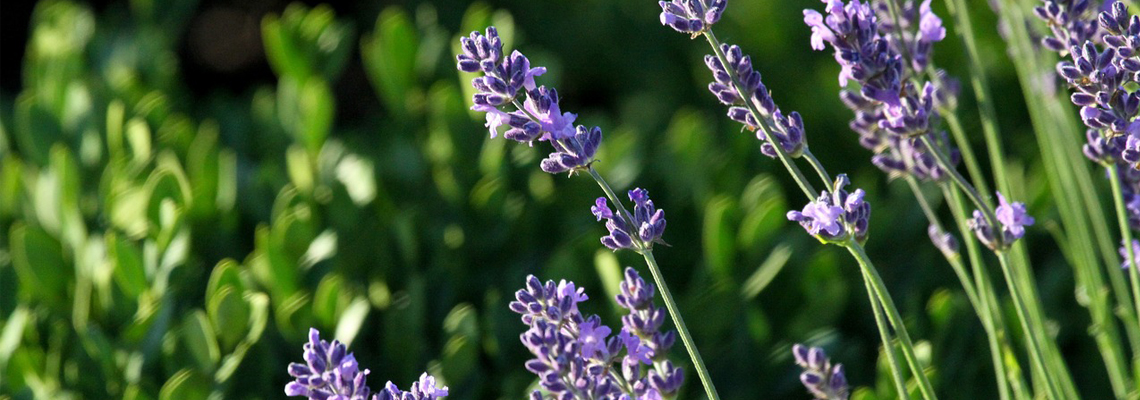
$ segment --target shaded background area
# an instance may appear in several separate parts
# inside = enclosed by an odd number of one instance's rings
[[[878,367],[879,341],[857,268],[839,247],[822,247],[783,216],[804,203],[778,163],[761,155],[756,139],[728,119],[706,87],[709,75],[701,60],[708,45],[660,26],[654,1],[337,2],[233,1],[139,1],[5,3],[0,13],[4,43],[0,48],[0,310],[6,340],[0,340],[0,393],[87,398],[192,398],[204,392],[231,398],[279,398],[308,326],[349,341],[376,388],[389,379],[404,387],[425,369],[445,380],[454,400],[522,398],[535,380],[522,366],[528,354],[517,338],[525,328],[506,306],[527,275],[576,281],[592,298],[583,308],[612,325],[621,323],[613,299],[621,266],[644,266],[636,253],[611,253],[597,243],[606,230],[588,212],[599,191],[586,177],[551,176],[538,170],[545,144],[531,148],[488,137],[481,116],[467,111],[471,88],[453,65],[457,36],[495,23],[508,43],[550,70],[539,82],[558,89],[564,110],[580,113],[578,123],[601,126],[606,137],[597,166],[618,190],[645,187],[669,218],[666,242],[656,253],[724,398],[806,398],[789,350],[796,341],[824,346],[869,398],[889,398],[889,377]],[[928,240],[925,220],[907,189],[879,172],[846,124],[851,115],[838,99],[837,68],[829,53],[811,51],[801,10],[822,7],[816,0],[732,2],[716,31],[722,41],[739,44],[749,53],[781,108],[803,114],[811,147],[833,173],[844,172],[867,193],[874,210],[867,247],[930,362],[935,386],[944,399],[989,398],[995,391],[983,332],[949,267]],[[1048,231],[1058,224],[1016,78],[986,2],[974,1],[975,26],[995,94],[1014,181],[1039,223],[1027,236],[1044,302],[1079,387],[1090,398],[1109,397],[1103,366],[1088,335],[1088,313],[1077,304],[1070,270]],[[961,43],[951,34],[935,51],[935,64],[964,79]],[[960,116],[978,146],[982,143],[976,108],[968,91],[960,98]],[[702,396],[694,371],[688,367],[684,398]],[[674,361],[688,363],[678,344]]]

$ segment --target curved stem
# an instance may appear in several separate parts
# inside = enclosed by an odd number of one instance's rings
[[[861,245],[853,241],[849,241],[843,246],[854,256],[867,278],[872,289],[872,295],[876,297],[883,307],[891,324],[895,330],[900,341],[902,352],[916,379],[924,399],[936,399],[933,389],[916,356],[913,344],[906,327],[877,270],[872,263]]]
[[[641,252],[655,282],[660,289],[668,311],[676,326],[683,343],[693,362],[709,400],[719,400],[719,396],[714,386],[705,364],[680,314],[679,309],[671,294],[662,276],[651,249],[647,249]]]
[[[803,157],[808,160],[809,163],[823,182],[825,189],[831,192],[835,192],[832,186],[832,180],[830,176],[826,171],[822,164],[814,155],[806,145],[803,151]]]

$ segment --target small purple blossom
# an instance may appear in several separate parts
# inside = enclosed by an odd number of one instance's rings
[[[1119,253],[1122,259],[1121,266],[1122,269],[1130,269],[1134,264],[1133,260],[1129,260],[1128,251],[1122,240],[1122,245],[1119,249]],[[1133,254],[1140,260],[1140,240],[1134,239],[1132,241],[1132,246]]]
[[[840,174],[834,183],[835,193],[823,191],[817,199],[808,203],[802,211],[789,211],[786,216],[789,220],[799,222],[808,233],[825,241],[841,241],[852,235],[859,242],[865,242],[869,223],[870,205],[864,199],[865,193],[861,188],[849,193],[843,188],[850,182],[845,174]]]
[[[663,25],[668,26],[679,32],[691,34],[695,37],[717,23],[723,14],[727,0],[673,0],[669,1],[660,1],[659,4],[662,9],[660,16],[660,21]]]
[[[632,221],[626,221],[626,216],[616,213],[609,208],[606,198],[602,197],[597,198],[591,209],[592,214],[600,221],[605,219],[609,235],[602,237],[601,242],[607,247],[614,250],[623,249],[631,249],[640,250],[642,246],[649,249],[653,243],[660,242],[666,226],[666,222],[663,210],[656,209],[646,190],[639,188],[628,191],[628,196],[634,204],[634,209],[631,216]]]
[[[1024,203],[1018,202],[1009,203],[1003,195],[999,192],[997,196],[999,200],[999,204],[995,211],[995,219],[1002,225],[999,238],[981,211],[975,210],[971,219],[967,221],[970,229],[974,231],[980,241],[991,249],[1002,249],[1007,248],[1014,242],[1024,236],[1026,226],[1032,226],[1035,222],[1034,218],[1028,215]]]
[[[552,153],[540,163],[541,170],[553,174],[577,170],[588,167],[593,161],[602,139],[602,133],[599,127],[587,128],[580,125],[576,129],[574,135],[560,140],[550,141],[556,151]]]
[[[373,400],[434,400],[448,395],[449,391],[446,386],[442,387],[437,386],[436,379],[424,372],[417,381],[413,382],[409,391],[400,390],[395,384],[390,381],[386,383],[385,388],[374,395]]]
[[[939,249],[946,257],[957,257],[959,248],[957,239],[951,234],[942,230],[939,226],[932,224],[928,226],[928,234],[935,247]]]
[[[603,359],[608,357],[606,342],[611,332],[610,328],[600,324],[600,319],[596,318],[592,318],[584,322],[580,327],[580,331],[579,340],[581,347],[582,356],[586,358],[599,358]]]
[[[815,347],[809,348],[796,343],[793,347],[793,353],[796,364],[803,368],[804,372],[800,375],[802,384],[819,400],[846,400],[849,395],[848,385],[842,364],[837,364],[833,366],[822,348]]]
[[[1037,7],[1033,10],[1039,18],[1047,22],[1052,35],[1042,38],[1041,42],[1044,47],[1065,56],[1069,49],[1094,39],[1098,29],[1095,15],[1097,11],[1090,0],[1046,0],[1043,5]]]
[[[623,328],[618,337],[626,347],[627,353],[626,363],[635,363],[640,362],[646,364],[652,364],[652,349],[644,345],[639,337],[629,332],[628,329]]]

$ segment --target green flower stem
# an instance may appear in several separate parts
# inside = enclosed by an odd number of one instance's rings
[[[1044,352],[1041,348],[1041,343],[1032,332],[1037,332],[1037,327],[1030,323],[1030,317],[1028,308],[1024,300],[1024,295],[1019,284],[1022,280],[1013,274],[1017,273],[1010,267],[1008,254],[1004,251],[996,251],[1000,263],[1011,293],[1011,297],[1023,329],[1026,334],[1026,345],[1029,349],[1030,361],[1043,371],[1051,371],[1046,365]],[[1061,395],[1061,390],[1057,387],[1058,383],[1051,378],[1045,378],[1042,383],[1047,390],[1048,397],[1055,400],[1067,399]]]
[[[777,157],[793,177],[797,184],[808,198],[814,201],[818,197],[818,193],[812,186],[803,173],[779,143],[772,139],[771,130],[763,116],[747,98],[743,103],[753,116],[759,123],[766,142],[771,145],[777,154]],[[740,87],[738,77],[733,69],[728,67],[729,63],[721,48],[721,44],[710,29],[703,32],[704,36],[712,48],[715,55],[724,66],[735,86]],[[825,185],[830,185],[829,181],[825,181]]]
[[[679,308],[672,296],[662,276],[651,249],[647,249],[641,252],[649,268],[654,280],[660,289],[668,310],[675,323],[680,336],[693,362],[699,377],[710,400],[719,400],[718,394],[714,386],[705,364],[696,348],[696,346],[679,312]]]
[[[1134,246],[1132,245],[1133,237],[1128,220],[1128,216],[1123,201],[1123,193],[1117,169],[1113,167],[1108,167],[1112,191],[1118,222],[1129,262],[1132,264],[1129,270],[1131,281],[1132,296],[1135,303],[1135,309],[1140,310],[1140,271],[1138,271]],[[1140,352],[1140,349],[1133,349],[1134,352]]]
[[[885,319],[884,312],[880,303],[872,294],[874,292],[871,286],[870,278],[865,274],[863,274],[864,280],[872,310],[881,339],[884,344],[883,352],[886,356],[897,394],[899,393],[898,398],[909,398],[909,394],[906,388],[906,382],[902,366],[899,362],[897,353],[891,337],[890,330]]]
[[[803,152],[803,156],[809,163],[816,172],[824,184],[825,189],[831,192],[835,192],[832,186],[832,180],[830,176],[826,171],[822,164],[814,155],[806,145],[805,146]]]
[[[959,119],[953,110],[943,108],[939,110],[940,115],[945,122],[960,152],[961,156],[971,180],[980,192],[985,193],[990,193],[989,189],[975,154],[972,148]],[[986,200],[990,199],[986,196]]]
[[[918,139],[929,149],[939,166],[950,173],[951,179],[970,199],[982,213],[987,222],[995,229],[1000,226],[997,220],[993,210],[975,189],[953,166],[946,157],[930,139],[928,135],[920,135]]]
[[[937,399],[932,387],[916,356],[913,344],[904,322],[887,290],[881,277],[864,250],[863,246],[853,240],[848,240],[844,245],[857,261],[872,290],[871,295],[877,298],[885,311],[889,321],[896,332],[901,345],[900,347],[907,362],[915,378],[918,382],[920,391],[924,399]],[[886,342],[884,346],[890,347],[892,343]]]
[[[972,26],[969,10],[964,0],[947,0],[946,4],[949,12],[955,21],[957,34],[961,38],[966,50],[966,56],[970,73],[970,78],[978,108],[984,137],[986,142],[995,182],[998,189],[1009,194],[1010,189],[1003,159],[1003,150],[996,118],[996,113],[984,68],[981,63]],[[981,176],[975,176],[975,183],[979,182]]]
[[[703,360],[680,313],[679,308],[662,276],[660,269],[653,255],[652,250],[648,243],[644,243],[635,235],[631,237],[637,245],[638,251],[644,258],[653,278],[663,297],[667,310],[675,325],[685,347],[696,369],[709,400],[719,400],[719,396],[712,381],[706,365]],[[632,223],[633,217],[624,206],[608,183],[591,165],[587,170],[609,199],[614,202],[624,218]]]
[[[1004,375],[1005,379],[997,378],[1009,385],[1009,389],[999,386],[999,395],[1008,396],[1008,390],[1012,390],[1014,398],[1021,400],[1028,400],[1032,398],[1027,389],[1016,354],[1008,340],[1008,330],[997,298],[996,291],[989,279],[989,275],[983,263],[978,241],[972,239],[973,234],[963,221],[967,220],[964,201],[960,193],[947,183],[940,183],[940,187],[955,219],[969,258],[981,308],[979,312],[991,347],[997,346],[1001,347],[1001,353],[992,355],[995,366],[995,375]]]
[[[975,286],[972,282],[961,261],[960,256],[956,255],[950,255],[943,253],[943,255],[951,266],[961,283],[969,301],[974,308],[980,312],[978,295]],[[927,219],[930,224],[936,226],[940,232],[946,232],[923,194],[916,179],[912,176],[908,175],[904,177],[915,198]]]

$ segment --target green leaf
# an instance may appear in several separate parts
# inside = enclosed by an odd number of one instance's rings
[[[216,338],[215,332],[206,314],[201,310],[196,310],[184,318],[182,326],[182,334],[183,340],[192,358],[197,364],[198,369],[204,373],[212,373],[216,367],[220,357],[220,351]]]
[[[735,262],[735,244],[732,223],[735,219],[733,215],[735,203],[732,199],[722,196],[710,201],[706,208],[702,234],[705,259],[713,273],[722,279],[730,280],[733,276],[733,266]]]
[[[108,255],[114,267],[114,278],[120,289],[130,298],[135,298],[147,289],[149,283],[145,269],[144,262],[139,250],[131,242],[121,239],[113,232],[106,232],[106,238]]]
[[[338,274],[327,274],[318,285],[313,297],[313,314],[322,326],[335,326],[338,313],[349,301],[343,287],[343,280]]]
[[[345,344],[350,345],[358,334],[370,310],[370,304],[366,298],[360,297],[353,301],[344,311],[340,316],[336,329],[335,338]]]
[[[205,399],[209,396],[211,384],[209,380],[189,369],[182,369],[173,375],[162,387],[159,394],[159,400],[194,400]]]
[[[770,253],[768,257],[742,285],[741,291],[745,300],[751,300],[761,293],[783,268],[792,255],[791,247],[786,244],[780,244]]]
[[[406,115],[408,111],[409,92],[416,85],[415,72],[418,43],[415,27],[406,12],[399,7],[393,6],[383,10],[377,19],[373,34],[364,36],[361,40],[361,53],[363,62],[371,82],[388,108],[398,115]]]
[[[71,267],[65,260],[62,247],[58,241],[39,228],[16,223],[12,226],[10,239],[13,265],[20,281],[20,292],[23,298],[43,301],[60,310],[67,309],[70,277],[75,275]]]
[[[226,285],[207,299],[207,311],[211,321],[218,330],[217,334],[223,348],[228,349],[233,349],[246,333],[250,319],[250,308],[240,293],[232,286]]]
[[[240,293],[244,292],[246,288],[240,274],[240,265],[235,261],[231,259],[224,259],[217,264],[212,271],[207,285],[206,298],[214,296],[217,292],[226,287],[232,287]]]

